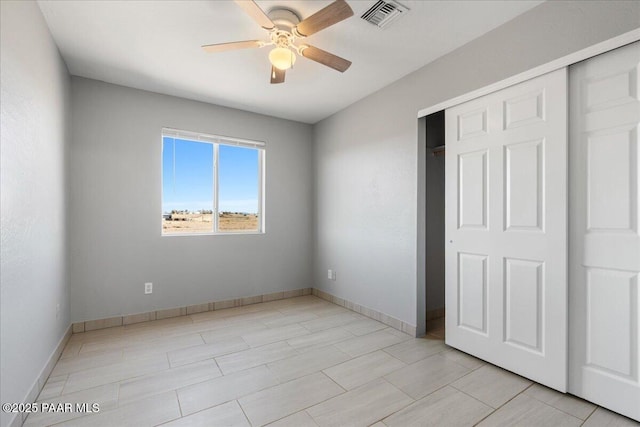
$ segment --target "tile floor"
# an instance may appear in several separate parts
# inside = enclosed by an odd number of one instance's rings
[[[301,297],[76,334],[70,340],[38,399],[43,402],[99,403],[99,413],[41,413],[29,415],[25,426],[63,425],[76,426],[325,426],[577,426],[631,426],[637,423],[577,398],[561,394],[446,346],[438,333],[418,340],[368,318],[313,296]]]

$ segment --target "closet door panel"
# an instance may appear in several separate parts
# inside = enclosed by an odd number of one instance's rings
[[[459,156],[458,160],[459,182],[458,189],[459,199],[458,220],[459,228],[465,228],[487,229],[487,152],[483,150],[464,154]]]
[[[445,112],[446,140],[446,201],[445,205],[446,229],[446,341],[449,345],[559,390],[566,390],[567,348],[567,275],[566,271],[567,231],[567,75],[563,69],[454,107]]]
[[[637,274],[615,270],[588,268],[586,282],[587,307],[586,342],[586,364],[596,369],[633,380],[637,378],[637,367],[634,361],[634,344],[631,339],[636,332],[633,327],[637,315],[636,306],[633,302],[637,292]],[[611,314],[611,306],[616,308],[615,315]]]
[[[505,258],[505,342],[542,354],[542,317],[543,305],[542,294],[544,287],[544,263],[540,261],[521,260]]]
[[[572,393],[640,421],[640,332],[638,279],[640,274],[639,181],[638,127],[640,123],[639,71],[640,57],[640,43],[636,42],[572,66],[570,70],[570,186],[572,191],[570,205],[570,389]]]
[[[458,280],[459,308],[458,323],[461,327],[476,333],[486,334],[487,314],[487,256],[479,254],[459,253],[458,267],[459,265]]]
[[[601,133],[594,132],[586,135],[587,167],[587,230],[591,232],[611,232],[616,231],[637,233],[637,214],[636,210],[637,202],[637,179],[633,176],[635,172],[634,163],[634,155],[637,150],[637,136],[636,127],[632,126]]]
[[[504,150],[505,167],[504,168],[506,190],[505,197],[505,226],[508,231],[524,230],[529,231],[542,231],[544,189],[542,184],[543,176],[543,156],[544,138],[535,140],[505,145]]]

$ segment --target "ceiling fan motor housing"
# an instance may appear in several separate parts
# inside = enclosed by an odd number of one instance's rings
[[[280,30],[291,32],[294,26],[301,22],[300,17],[293,11],[289,9],[283,8],[275,8],[269,11],[268,16],[276,26]]]
[[[269,11],[268,15],[275,25],[275,27],[271,32],[270,39],[277,47],[288,48],[292,46],[295,38],[293,32],[293,28],[301,21],[299,16],[293,10],[282,8],[276,8]]]

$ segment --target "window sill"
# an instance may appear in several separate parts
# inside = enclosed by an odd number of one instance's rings
[[[214,232],[192,233],[162,233],[160,237],[185,237],[208,236],[236,236],[259,235],[263,235],[267,233],[263,231],[255,231],[243,232],[239,231],[237,232]]]

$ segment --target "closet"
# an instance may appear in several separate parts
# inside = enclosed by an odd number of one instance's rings
[[[639,147],[640,101],[639,85],[640,41],[567,67],[562,68],[446,109],[445,202],[445,283],[447,344],[562,392],[567,391],[640,421],[640,331],[638,278],[640,271]]]

